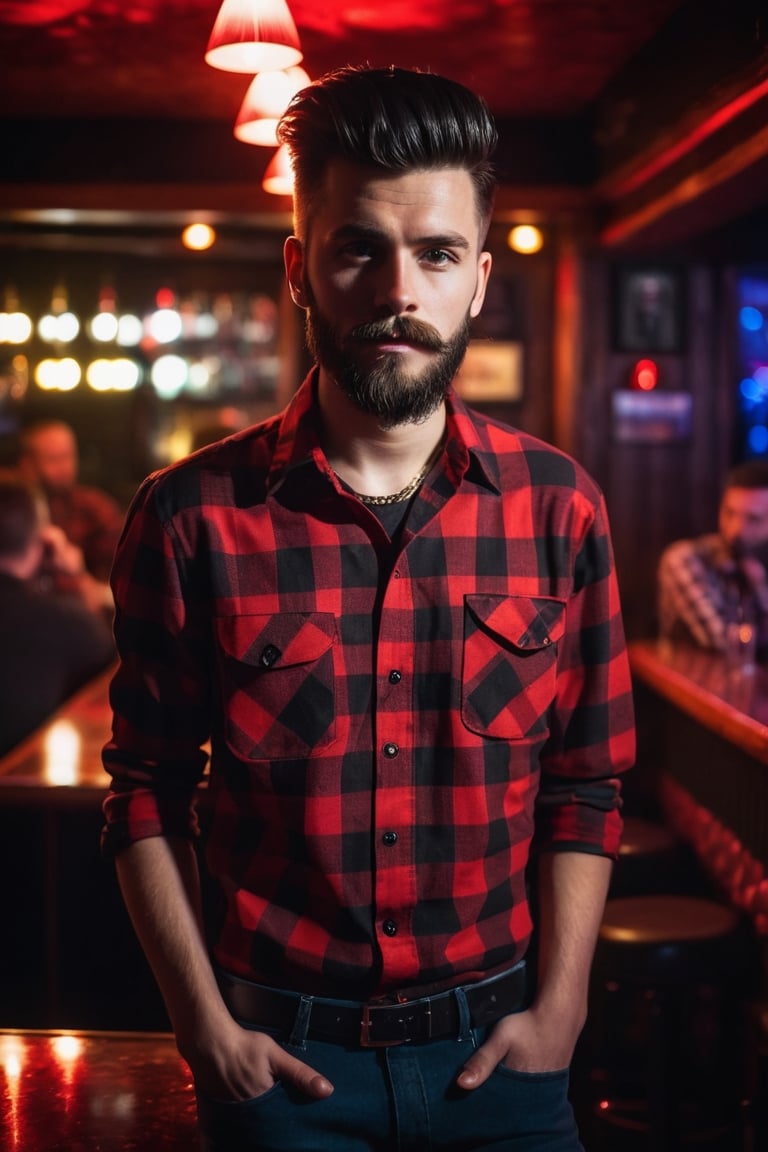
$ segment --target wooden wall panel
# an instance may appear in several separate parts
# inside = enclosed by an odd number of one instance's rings
[[[655,572],[660,552],[670,540],[714,529],[722,479],[730,464],[731,410],[735,381],[730,378],[725,348],[730,307],[726,288],[716,270],[698,264],[686,267],[688,348],[679,355],[654,355],[660,371],[659,389],[689,390],[692,396],[692,429],[688,440],[659,444],[617,442],[612,431],[611,404],[614,389],[626,387],[636,355],[612,351],[610,338],[611,262],[603,255],[586,258],[582,271],[583,295],[583,366],[580,401],[575,407],[574,452],[603,488],[610,513],[627,630],[631,637],[646,636],[655,630]]]

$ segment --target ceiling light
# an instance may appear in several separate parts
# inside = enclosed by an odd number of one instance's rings
[[[296,27],[285,0],[223,0],[210,37],[205,55],[206,62],[213,67],[234,72],[255,73],[266,70],[279,70],[298,64],[303,56]]]
[[[243,142],[250,144],[276,147],[277,143],[276,131],[278,122],[296,93],[310,84],[310,78],[303,68],[296,66],[286,70],[262,72],[255,76],[246,93],[235,124],[234,135]]]
[[[265,192],[278,195],[291,196],[293,191],[293,171],[287,146],[283,144],[274,154],[267,168],[262,182],[262,186]]]

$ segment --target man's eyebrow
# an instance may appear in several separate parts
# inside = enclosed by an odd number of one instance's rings
[[[384,241],[388,240],[388,233],[374,225],[347,223],[332,231],[334,240],[365,239]],[[470,245],[468,239],[460,233],[454,232],[431,234],[417,237],[408,242],[410,246],[456,248],[470,250]]]

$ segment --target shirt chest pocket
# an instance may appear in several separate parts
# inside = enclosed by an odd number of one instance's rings
[[[522,739],[543,736],[547,731],[548,721],[547,712],[555,697],[557,677],[557,642],[563,635],[565,623],[565,605],[563,601],[547,598],[473,594],[465,597],[462,685],[462,719],[468,729],[486,736],[507,739]]]
[[[225,737],[235,754],[248,759],[279,759],[305,757],[331,744],[335,737],[335,699],[333,649],[336,638],[336,617],[331,613],[282,613],[273,615],[246,615],[217,618],[215,623],[221,674]]]

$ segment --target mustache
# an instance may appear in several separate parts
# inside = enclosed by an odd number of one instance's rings
[[[425,322],[406,317],[399,317],[393,320],[372,321],[355,327],[348,332],[347,342],[366,342],[401,341],[435,351],[442,351],[445,346],[442,338],[437,330]]]

